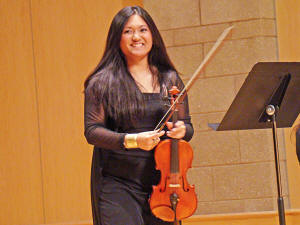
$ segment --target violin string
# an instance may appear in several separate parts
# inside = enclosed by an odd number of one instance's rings
[[[164,120],[170,111],[174,108],[175,104],[177,104],[181,96],[189,90],[192,84],[196,78],[200,73],[208,61],[218,48],[227,36],[234,26],[229,26],[231,27],[226,28],[223,32],[219,37],[214,45],[206,56],[205,58],[194,73],[191,78],[180,93],[178,95],[176,99],[167,111],[163,117],[159,122],[155,128],[154,131],[156,131],[160,125]]]

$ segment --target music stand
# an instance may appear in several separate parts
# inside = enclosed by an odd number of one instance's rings
[[[300,62],[259,62],[253,67],[219,126],[217,127],[217,131],[232,130],[259,129],[272,128],[275,160],[276,174],[278,197],[277,201],[279,218],[280,225],[285,225],[285,220],[284,203],[282,193],[278,147],[277,128],[291,127],[296,119],[300,112]],[[211,128],[216,128],[215,124],[210,124]]]

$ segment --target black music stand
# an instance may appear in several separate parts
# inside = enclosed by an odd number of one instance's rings
[[[257,129],[272,128],[273,134],[274,151],[277,183],[278,199],[277,198],[279,219],[280,225],[285,225],[285,218],[284,203],[282,193],[278,147],[277,132],[277,128],[291,127],[296,119],[300,112],[300,62],[261,62],[254,65],[253,67],[219,126],[217,127],[217,131],[232,130]],[[210,124],[211,128],[216,128],[215,124]]]

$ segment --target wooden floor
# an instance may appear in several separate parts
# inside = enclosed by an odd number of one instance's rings
[[[183,224],[186,225],[243,225],[279,225],[279,221],[277,212],[269,211],[271,212],[260,212],[250,213],[228,214],[213,215],[199,216],[194,216],[190,218],[185,220]],[[287,210],[285,213],[286,225],[300,225],[300,209],[295,210]]]
[[[209,215],[193,216],[183,221],[183,225],[279,225],[279,220],[277,214],[277,212],[273,211],[269,211],[267,212],[241,213],[235,214],[219,214]],[[286,210],[285,215],[286,225],[300,225],[300,209],[295,209],[291,210]],[[83,221],[79,222],[76,222],[48,224],[46,225],[93,225],[91,221]]]

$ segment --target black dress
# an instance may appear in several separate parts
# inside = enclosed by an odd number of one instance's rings
[[[91,81],[85,92],[85,135],[89,143],[94,145],[91,176],[91,190],[93,217],[94,225],[163,225],[172,224],[161,220],[155,217],[151,212],[149,207],[148,200],[152,190],[152,185],[158,184],[160,177],[160,172],[155,169],[154,150],[146,151],[139,149],[125,149],[123,144],[124,140],[124,136],[128,133],[137,133],[147,131],[152,131],[160,120],[167,109],[166,105],[167,103],[162,93],[142,93],[147,111],[137,120],[134,125],[115,128],[113,120],[105,116],[105,109],[95,103],[90,95],[89,89],[94,85]],[[193,134],[193,128],[190,120],[187,96],[185,101],[179,108],[179,119],[185,122],[187,128],[184,140],[190,140]],[[171,72],[166,75],[168,78],[165,84],[168,89],[173,85],[183,89],[183,83],[176,73]]]

